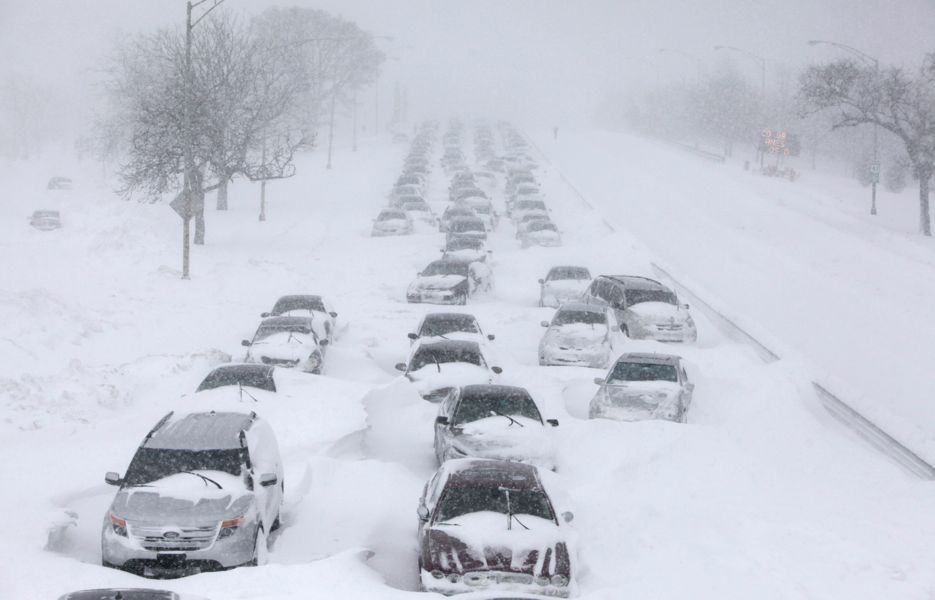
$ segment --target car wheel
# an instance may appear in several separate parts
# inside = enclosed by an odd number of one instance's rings
[[[271,526],[270,531],[273,532],[278,530],[281,526],[281,521],[280,514],[277,514]]]
[[[253,566],[257,566],[266,564],[268,556],[268,539],[262,523],[260,523],[257,528],[254,545],[254,556],[248,565]]]

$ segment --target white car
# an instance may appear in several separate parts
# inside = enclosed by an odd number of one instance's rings
[[[491,269],[483,262],[473,262],[468,260],[442,259],[429,264],[408,287],[406,295],[408,303],[463,304],[479,290],[488,290],[492,288]]]
[[[600,304],[566,303],[557,310],[551,322],[542,321],[541,325],[547,329],[539,345],[539,365],[573,365],[597,368],[607,368],[618,342],[619,329],[612,310]]]
[[[495,335],[489,334],[485,335],[475,316],[471,314],[464,313],[440,312],[426,314],[414,331],[407,335],[412,342],[430,338],[441,339],[477,341],[480,345],[495,339]]]
[[[600,387],[590,403],[589,418],[605,418],[629,421],[660,419],[686,423],[695,384],[690,383],[681,358],[676,355],[628,353],[620,356],[605,377],[594,380]]]
[[[404,202],[401,207],[413,222],[421,222],[433,226],[437,226],[437,219],[426,202],[422,201],[420,202]]]
[[[379,214],[373,223],[371,236],[375,237],[399,235],[408,235],[412,233],[414,228],[412,220],[406,212],[400,209],[384,209]]]
[[[396,369],[404,372],[406,378],[414,384],[418,392],[424,399],[434,402],[442,401],[460,387],[465,385],[493,383],[495,377],[503,372],[499,366],[490,366],[481,347],[476,341],[462,340],[424,340],[414,345],[407,363],[397,363]]]
[[[578,266],[555,266],[550,269],[545,278],[539,280],[540,287],[539,306],[556,308],[566,302],[580,300],[583,294],[591,283],[592,277],[587,268]]]
[[[548,470],[555,470],[555,450],[550,428],[558,426],[558,419],[544,420],[536,403],[525,388],[500,385],[469,385],[461,388],[441,403],[435,423],[434,447],[437,461],[439,465],[450,459],[473,457],[526,462]]]
[[[447,241],[443,253],[443,258],[469,261],[474,262],[485,262],[488,256],[491,251],[486,249],[485,241],[477,238],[469,237],[456,237]]]
[[[519,223],[526,214],[542,214],[547,215],[549,211],[544,201],[540,199],[524,199],[513,202],[510,215],[513,221]]]
[[[522,247],[527,248],[532,246],[555,247],[562,245],[562,237],[555,224],[545,219],[532,221],[520,230],[519,237]]]
[[[273,316],[300,316],[311,317],[318,337],[333,342],[337,323],[338,313],[334,311],[327,301],[318,295],[306,295],[288,295],[280,297],[274,305],[271,311],[262,313],[260,317],[265,318]]]
[[[321,340],[317,337],[312,319],[308,317],[282,316],[265,318],[260,324],[252,340],[243,340],[242,345],[248,348],[244,362],[296,368],[311,373],[320,374],[323,366],[324,350],[328,343],[326,339]]]

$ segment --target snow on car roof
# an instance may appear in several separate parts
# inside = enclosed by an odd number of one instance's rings
[[[601,304],[593,304],[582,302],[569,302],[563,304],[559,307],[557,312],[572,311],[577,311],[599,313],[603,313],[607,308]]]
[[[615,362],[649,363],[656,364],[662,364],[677,365],[682,357],[675,355],[651,353],[624,353]]]
[[[513,461],[473,458],[447,460],[440,469],[450,485],[507,485],[512,488],[518,488],[530,490],[542,490],[537,468],[530,464]]]
[[[205,450],[224,449],[235,449],[241,447],[240,433],[248,428],[256,417],[255,413],[223,412],[170,413],[164,421],[154,429],[143,445],[148,448]]]
[[[283,328],[290,327],[311,327],[312,321],[311,317],[297,316],[272,316],[263,319],[260,325],[270,325]]]
[[[661,283],[648,277],[627,275],[607,275],[606,277],[624,284],[629,288],[634,289],[663,290],[670,291],[668,287]]]

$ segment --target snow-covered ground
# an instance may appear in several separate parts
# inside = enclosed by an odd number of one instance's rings
[[[0,547],[0,596],[50,599],[72,589],[117,585],[152,585],[216,599],[416,598],[416,502],[433,469],[432,423],[435,412],[393,368],[410,350],[406,335],[430,306],[405,304],[405,288],[416,272],[438,256],[443,235],[430,231],[404,238],[369,238],[370,226],[398,172],[405,147],[371,139],[357,153],[339,152],[329,172],[318,154],[304,158],[296,178],[269,185],[268,222],[257,223],[257,188],[241,183],[232,188],[231,212],[209,214],[208,245],[194,250],[192,281],[178,279],[179,219],[165,206],[118,201],[91,166],[73,165],[74,191],[46,192],[47,169],[35,164],[3,166],[9,197],[1,206],[0,392],[4,531]],[[705,220],[684,208],[688,175],[732,190],[741,184],[669,151],[594,135],[563,135],[560,146],[545,149],[600,207],[587,211],[553,168],[543,167],[542,183],[566,243],[562,248],[520,250],[506,221],[492,239],[495,288],[466,307],[496,339],[491,345],[506,382],[528,387],[547,418],[559,418],[556,508],[575,511],[579,593],[587,598],[929,598],[935,589],[931,542],[935,533],[934,492],[861,445],[816,406],[801,361],[762,364],[750,349],[724,339],[700,314],[698,345],[684,347],[632,341],[627,349],[682,353],[696,386],[689,424],[588,421],[586,411],[599,370],[537,366],[536,346],[552,309],[537,308],[538,280],[554,264],[583,264],[595,272],[651,274],[651,260],[669,261],[753,319],[752,299],[782,289],[768,304],[788,316],[848,293],[820,282],[822,271],[778,270],[770,288],[749,267],[759,254],[778,261],[783,254],[770,244],[789,223],[764,199],[759,231],[729,238],[730,225],[688,235],[693,216],[697,228],[732,208],[713,205]],[[274,540],[269,565],[153,583],[100,566],[99,526],[115,490],[102,483],[104,471],[123,470],[143,436],[166,410],[197,401],[190,393],[213,364],[243,355],[240,340],[251,336],[261,313],[287,292],[326,294],[339,313],[340,334],[326,357],[325,373],[298,386],[308,402],[248,407],[268,416],[278,434],[286,465],[285,525]],[[24,217],[35,208],[59,208],[65,229],[45,234],[27,228]],[[63,520],[67,510],[78,516],[54,551],[44,549],[50,525]],[[879,358],[920,370],[924,361],[904,345]],[[683,242],[641,225],[668,221],[686,230]],[[878,300],[863,296],[848,303],[845,321]],[[904,300],[893,316],[900,324],[924,304]],[[431,198],[440,209],[447,182],[438,169]],[[857,342],[867,327],[837,344],[859,361]],[[837,343],[831,332],[815,331],[812,345]],[[818,235],[803,226],[800,253]],[[763,327],[782,337],[788,333],[764,318]],[[815,307],[813,322],[833,328]],[[638,161],[642,172],[623,170],[627,161]],[[624,226],[610,234],[602,219]],[[752,288],[736,301],[726,290],[744,290]],[[719,255],[739,242],[733,259]],[[887,380],[891,390],[909,383]]]

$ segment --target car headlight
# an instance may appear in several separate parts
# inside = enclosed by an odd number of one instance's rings
[[[111,524],[111,527],[114,534],[124,538],[128,537],[126,520],[123,519],[111,512],[109,515]]]
[[[228,519],[221,522],[218,539],[224,539],[233,535],[244,522],[246,517],[241,516],[233,519]]]
[[[551,577],[551,581],[552,585],[559,587],[564,587],[568,585],[568,579],[565,575],[557,574]]]
[[[535,581],[537,585],[541,586],[545,586],[549,585],[550,581],[550,580],[549,576],[545,575],[541,575],[537,577],[536,577]]]

